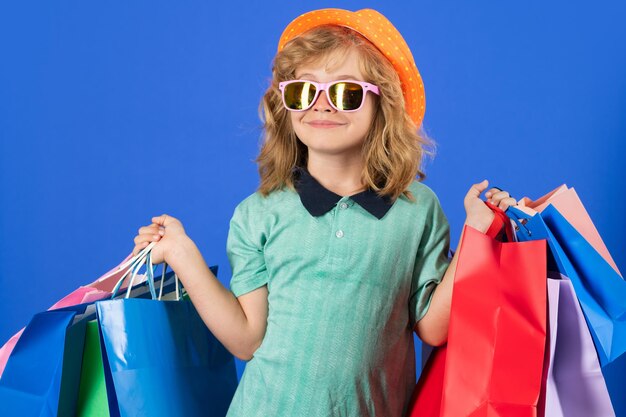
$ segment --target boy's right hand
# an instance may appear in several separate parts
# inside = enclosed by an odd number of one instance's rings
[[[137,235],[134,239],[135,246],[133,250],[133,256],[137,254],[152,242],[158,242],[153,248],[151,254],[153,264],[158,264],[164,262],[168,262],[168,255],[187,238],[185,231],[181,222],[177,219],[168,215],[165,214],[152,218],[152,224],[140,228]]]

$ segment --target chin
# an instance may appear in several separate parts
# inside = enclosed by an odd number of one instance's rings
[[[310,152],[308,153],[314,152],[313,153],[329,155],[342,155],[346,156],[355,152],[360,153],[360,145],[356,145],[341,143],[329,143],[325,140],[323,143],[315,142],[309,142],[309,144],[305,144]]]

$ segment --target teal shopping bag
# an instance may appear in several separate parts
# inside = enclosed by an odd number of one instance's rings
[[[152,299],[123,298],[96,302],[96,309],[100,331],[110,415],[162,417],[167,416],[204,417],[225,416],[237,386],[237,380],[234,358],[210,332],[190,301],[184,300],[181,294],[172,301],[161,301],[154,291]],[[153,278],[153,267],[147,267],[148,285]]]

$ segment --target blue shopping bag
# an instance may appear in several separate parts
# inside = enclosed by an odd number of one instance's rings
[[[0,382],[0,417],[31,417],[74,416],[79,383],[86,320],[80,319],[85,312],[87,305],[79,305],[56,310],[42,312],[33,316],[16,345],[8,361]]]
[[[152,417],[171,416],[225,416],[237,386],[237,380],[234,358],[209,331],[190,301],[181,299],[174,301],[161,301],[157,299],[140,299],[126,298],[96,302],[96,309],[100,331],[109,406],[111,416],[148,416]],[[148,272],[148,280],[154,279]]]
[[[549,268],[568,277],[571,281],[582,309],[596,348],[600,362],[603,367],[616,359],[626,351],[626,282],[560,213],[550,204],[541,213],[531,216],[513,207],[508,208],[507,213],[518,225],[517,236],[521,240],[547,239],[549,248]]]

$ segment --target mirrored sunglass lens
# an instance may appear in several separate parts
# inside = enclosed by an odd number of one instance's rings
[[[363,100],[364,94],[363,88],[358,84],[347,82],[342,82],[331,85],[329,89],[329,93],[331,101],[339,110],[354,110],[359,108]]]
[[[308,108],[314,100],[316,89],[314,85],[308,82],[294,82],[296,83],[291,83],[285,86],[284,91],[284,101],[288,108],[294,110],[300,110]]]

